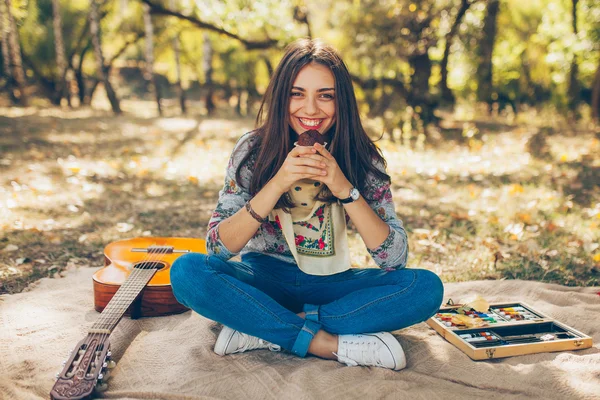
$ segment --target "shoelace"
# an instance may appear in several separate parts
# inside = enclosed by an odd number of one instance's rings
[[[359,342],[346,342],[344,348],[343,346],[344,354],[338,354],[334,353],[338,358],[339,361],[349,366],[366,365],[379,366],[383,366],[383,363],[379,357],[380,353],[378,350],[378,343],[374,341],[361,341]]]
[[[259,338],[238,332],[241,336],[242,347],[238,347],[238,351],[242,352],[259,348],[263,348],[266,346],[269,350],[274,351],[281,351],[281,346],[271,343]]]

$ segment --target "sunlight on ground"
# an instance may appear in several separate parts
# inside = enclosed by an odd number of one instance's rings
[[[119,238],[148,235],[203,237],[220,189],[231,150],[240,136],[254,127],[254,119],[238,117],[225,109],[209,119],[201,113],[183,117],[168,109],[165,117],[157,117],[146,101],[123,101],[124,115],[116,117],[103,110],[43,108],[0,108],[0,144],[8,149],[0,157],[0,225],[4,234],[0,248],[0,277],[17,273],[26,265],[36,269],[36,261],[53,270],[61,270],[68,264],[89,262],[90,253],[99,258],[103,246]],[[600,198],[596,172],[600,166],[599,140],[590,132],[544,134],[536,156],[532,151],[532,143],[541,128],[524,123],[518,126],[487,120],[481,123],[460,120],[458,112],[454,120],[443,121],[448,128],[462,131],[462,136],[441,140],[427,140],[420,146],[393,144],[386,138],[377,142],[386,156],[397,212],[409,232],[410,266],[431,269],[447,280],[515,278],[542,279],[570,284],[597,283],[600,264]],[[348,232],[353,266],[375,267],[358,233]]]

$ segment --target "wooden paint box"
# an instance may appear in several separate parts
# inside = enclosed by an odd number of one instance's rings
[[[474,360],[484,360],[536,353],[578,350],[592,347],[592,338],[539,312],[522,302],[492,303],[486,313],[479,313],[472,311],[467,311],[469,318],[478,319],[487,325],[479,327],[472,327],[458,326],[451,321],[458,321],[456,315],[464,315],[458,311],[462,306],[443,306],[435,316],[425,322],[439,334]]]

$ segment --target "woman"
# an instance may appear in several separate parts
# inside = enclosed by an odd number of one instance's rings
[[[389,332],[424,321],[436,313],[442,301],[443,287],[438,276],[428,270],[405,269],[408,251],[406,232],[395,213],[385,161],[362,127],[349,71],[334,49],[318,40],[301,39],[289,45],[267,88],[257,119],[257,129],[242,136],[234,148],[227,169],[225,183],[208,227],[207,254],[188,254],[178,258],[171,270],[172,287],[177,300],[200,314],[225,325],[217,338],[214,351],[221,355],[261,348],[276,350],[285,349],[301,357],[311,354],[351,365],[375,366],[399,370],[405,367],[406,359],[401,345]],[[351,220],[380,269],[351,269],[345,225]],[[300,134],[311,129],[324,136],[326,145],[294,146]],[[240,253],[242,262],[228,261]]]

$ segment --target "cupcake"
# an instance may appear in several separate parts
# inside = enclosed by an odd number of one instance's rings
[[[300,135],[298,140],[295,144],[299,146],[310,146],[312,147],[315,143],[319,143],[324,146],[328,143],[325,142],[324,136],[320,134],[318,130],[307,130]]]

